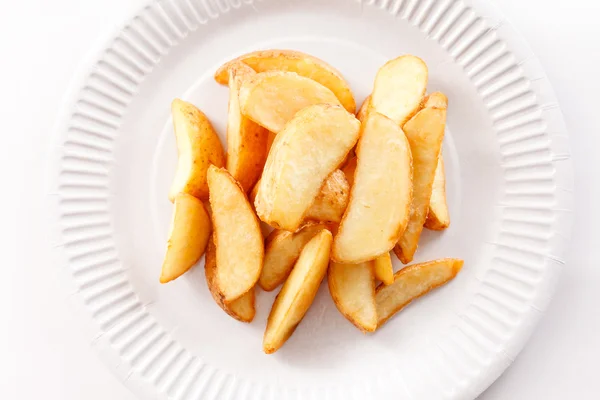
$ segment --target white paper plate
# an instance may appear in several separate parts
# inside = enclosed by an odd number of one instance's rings
[[[472,399],[482,392],[516,357],[548,303],[563,263],[563,254],[569,237],[572,203],[572,177],[567,134],[553,93],[534,55],[486,1],[423,0],[389,1],[236,1],[171,0],[150,3],[100,49],[75,81],[52,151],[50,195],[58,261],[75,303],[103,360],[131,389],[143,399],[363,399],[367,398]],[[332,63],[349,80],[359,103],[369,93],[377,68],[390,58],[409,52],[423,58],[430,67],[429,91],[442,90],[450,101],[444,153],[447,165],[449,203],[453,225],[443,233],[425,232],[416,261],[448,256],[465,258],[465,267],[454,281],[411,305],[379,332],[364,336],[337,312],[324,283],[305,319],[285,346],[274,355],[262,354],[261,344],[266,318],[275,293],[258,293],[256,320],[250,325],[234,321],[215,305],[205,285],[202,264],[175,282],[160,286],[158,280],[172,207],[166,197],[176,164],[176,148],[168,112],[173,97],[185,97],[206,112],[220,133],[225,131],[227,88],[217,85],[212,77],[217,66],[235,56],[259,48],[289,48],[305,51]]]

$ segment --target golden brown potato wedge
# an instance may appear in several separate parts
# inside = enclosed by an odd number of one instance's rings
[[[382,326],[387,320],[415,299],[442,285],[455,277],[462,268],[464,261],[459,259],[446,258],[408,266],[395,273],[394,278],[394,283],[386,286],[382,284],[377,287],[376,294],[376,300],[378,320],[378,328]]]
[[[313,203],[307,211],[304,220],[309,221],[332,222],[339,223],[348,204],[349,196],[349,185],[345,175],[341,170],[336,170],[326,179]]]
[[[242,63],[232,63],[229,68],[229,86],[230,92],[229,96],[227,130],[227,150],[226,167],[231,174],[247,192],[251,189],[260,177],[267,155],[268,138],[269,134],[267,130],[241,114],[239,99],[239,90],[242,82],[256,74],[253,69]]]
[[[390,253],[386,252],[379,256],[374,260],[374,271],[376,279],[382,282],[386,285],[393,283],[393,277],[394,273]]]
[[[348,182],[350,188],[353,186],[354,182],[354,178],[357,165],[357,159],[355,155],[353,158],[352,156],[344,166],[342,170],[344,173]]]
[[[266,291],[272,291],[283,282],[288,276],[305,245],[319,232],[324,228],[324,224],[308,224],[296,233],[280,230],[275,230],[265,239],[265,253],[263,266],[259,280],[259,285]]]
[[[363,102],[358,112],[357,113],[357,119],[362,122],[361,123],[365,120],[368,110],[370,106],[370,102],[371,96],[369,95]]]
[[[435,98],[437,102],[442,104],[438,107],[425,107],[420,111],[404,125],[404,131],[409,142],[413,161],[413,196],[409,221],[404,232],[393,251],[404,264],[412,261],[427,216],[434,178],[444,134],[446,115],[446,106],[443,106],[445,97],[442,93],[434,93],[429,96]]]
[[[450,224],[450,217],[446,199],[445,180],[445,171],[442,153],[440,153],[433,183],[429,206],[428,214],[424,226],[429,229],[434,230],[442,230],[448,228]]]
[[[267,159],[255,201],[255,209],[260,219],[276,228],[295,232],[300,226],[308,210],[314,202],[326,178],[339,166],[358,139],[360,124],[356,118],[342,107],[328,104],[320,104],[305,108],[297,113],[281,133],[277,135]]]
[[[261,72],[277,70],[293,72],[316,81],[329,89],[334,93],[341,103],[349,112],[354,113],[356,105],[351,89],[339,71],[323,61],[313,56],[298,51],[288,50],[264,50],[249,53],[241,56],[225,64],[218,69],[215,75],[215,80],[221,84],[227,84],[228,75],[227,72],[231,64],[241,62],[245,63],[257,72]]]
[[[428,79],[428,70],[426,65],[420,58],[410,55],[404,55],[389,61],[380,68],[376,76],[373,91],[371,95],[370,107],[376,111],[388,117],[401,126],[419,109],[425,92]]]
[[[169,198],[172,202],[178,193],[187,193],[202,200],[208,199],[208,188],[206,180],[207,169],[211,163],[219,167],[225,166],[225,156],[221,143],[208,118],[197,108],[191,104],[175,98],[172,103],[172,115],[178,151],[178,161],[176,174],[169,193]]]
[[[274,133],[279,133],[298,111],[315,104],[340,104],[336,96],[326,87],[315,81],[292,72],[272,71],[257,74],[253,77],[244,81],[240,89],[239,101],[242,112],[245,116]]]
[[[357,164],[349,202],[333,244],[332,260],[342,263],[357,263],[371,260],[392,249],[405,228],[408,219],[412,194],[412,162],[409,144],[402,130],[394,121],[374,111],[370,111],[366,120],[362,125],[360,141],[357,146]]]
[[[328,271],[328,284],[330,293],[335,304],[339,311],[353,324],[363,332],[373,332],[377,327],[377,316],[375,300],[375,282],[373,261],[369,261],[356,264],[340,264],[332,261],[329,266]]]
[[[285,282],[274,303],[269,315],[263,341],[263,349],[265,353],[269,354],[278,350],[292,334],[302,319],[312,303],[327,270],[332,239],[332,235],[326,228],[318,233],[306,244],[288,278]]]
[[[200,259],[206,248],[211,231],[211,225],[210,218],[201,201],[192,196],[185,193],[179,193],[174,199],[173,219],[172,219],[168,241],[166,255],[162,267],[160,282],[165,283],[177,278],[188,270]]]
[[[239,298],[253,288],[260,275],[263,262],[264,253],[263,238],[258,220],[242,188],[225,169],[221,169],[211,165],[208,170],[208,183],[210,190],[210,202],[212,210],[212,219],[214,230],[213,238],[216,246],[216,266],[215,277],[217,290],[222,296],[222,301],[228,305]]]
[[[239,298],[229,304],[225,304],[223,300],[224,296],[219,291],[216,279],[217,264],[216,261],[216,248],[211,237],[208,244],[205,257],[205,275],[208,287],[213,298],[219,307],[232,317],[242,322],[251,322],[255,315],[255,289],[252,288]]]

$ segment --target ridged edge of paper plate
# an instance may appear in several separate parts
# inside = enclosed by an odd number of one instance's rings
[[[478,278],[481,284],[471,303],[440,342],[433,343],[412,371],[405,371],[406,393],[415,400],[422,397],[421,389],[434,390],[444,399],[474,398],[498,377],[520,351],[549,300],[563,264],[563,255],[570,233],[573,187],[568,140],[559,109],[549,84],[535,58],[508,24],[484,3],[447,0],[363,1],[363,4],[380,8],[416,27],[429,38],[439,43],[464,70],[486,105],[497,139],[502,162],[505,191],[502,203],[497,204],[502,216],[496,239],[488,243],[493,262],[487,272]],[[253,392],[254,398],[280,399],[300,395],[302,399],[318,397],[318,393],[305,388],[261,387],[216,369],[190,354],[161,327],[137,296],[127,278],[117,252],[110,215],[111,197],[109,182],[114,163],[112,152],[122,119],[141,82],[170,48],[201,25],[253,2],[249,1],[166,0],[152,3],[136,14],[82,72],[81,78],[74,81],[68,107],[57,130],[59,146],[50,170],[52,214],[60,217],[55,221],[58,257],[78,305],[90,324],[95,346],[110,348],[112,356],[104,356],[120,378],[146,397],[162,396],[179,400],[201,398],[243,398]],[[348,388],[332,389],[329,398],[346,398]],[[376,386],[372,382],[361,389],[368,393]]]

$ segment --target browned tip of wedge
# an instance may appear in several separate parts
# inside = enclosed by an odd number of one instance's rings
[[[423,108],[444,108],[444,109],[448,107],[448,99],[443,93],[439,92],[434,92],[427,96],[424,101]]]
[[[225,165],[225,154],[219,138],[205,114],[193,105],[182,100],[176,98],[172,103],[172,116],[178,151],[178,161],[176,174],[169,192],[171,202],[178,193],[187,193],[202,200],[208,199],[208,187],[206,181],[206,171],[211,164],[221,167]]]
[[[243,295],[238,299],[228,304],[225,303],[223,294],[219,291],[216,279],[216,271],[217,267],[216,260],[216,249],[212,237],[207,247],[205,258],[205,275],[208,287],[213,298],[219,307],[232,317],[242,322],[251,322],[255,315],[255,292],[254,288],[250,289],[247,293]]]
[[[391,257],[389,251],[379,256],[374,260],[373,259],[374,265],[375,278],[382,282],[386,285],[392,284],[394,280],[394,275],[392,262]]]
[[[295,115],[299,111],[309,106],[317,104],[340,104],[336,96],[326,87],[315,81],[292,72],[280,71],[270,71],[257,74],[243,83],[240,89],[239,103],[243,115],[272,132],[279,133],[284,127]]]
[[[410,55],[404,55],[389,61],[380,68],[376,76],[370,103],[372,109],[388,117],[401,126],[419,109],[425,92],[428,78],[428,70],[424,61],[417,57]]]
[[[288,278],[284,284],[273,305],[269,315],[263,341],[263,351],[268,354],[273,353],[279,349],[293,333],[312,303],[327,269],[332,238],[331,234],[328,230],[324,229],[318,233],[306,244]]]
[[[455,277],[462,268],[464,261],[459,259],[446,258],[408,266],[395,273],[394,278],[394,282],[390,285],[379,285],[376,290],[376,300],[378,320],[378,327],[380,327],[391,317],[398,312],[415,299],[442,285]]]
[[[204,252],[211,232],[211,225],[210,218],[205,209],[201,201],[190,195],[184,193],[180,193],[174,197],[174,207],[166,254],[163,264],[160,279],[160,283],[166,283],[179,277],[193,266],[200,258]]]
[[[356,115],[357,119],[362,123],[365,119],[370,105],[371,96],[369,95],[363,102],[359,110]]]
[[[264,254],[263,239],[258,220],[242,188],[225,169],[210,166],[208,170],[208,183],[210,190],[210,199],[214,232],[213,237],[216,248],[216,283],[219,291],[223,296],[223,301],[228,304],[239,298],[251,289],[258,280],[262,267]]]
[[[424,226],[428,229],[435,230],[442,230],[448,228],[450,224],[450,217],[446,199],[445,178],[445,171],[442,153],[440,153],[433,183],[432,191],[430,199],[428,215]]]
[[[340,170],[336,170],[326,179],[319,193],[311,206],[306,213],[305,220],[309,221],[330,222],[339,223],[348,204],[350,187],[344,173]]]
[[[328,269],[328,284],[330,293],[335,304],[342,315],[358,328],[364,332],[373,332],[377,327],[377,316],[375,300],[375,281],[373,267],[373,261],[356,264],[342,264],[331,262]]]
[[[315,80],[332,91],[336,96],[344,107],[351,113],[355,112],[356,104],[349,85],[338,70],[322,60],[313,56],[298,51],[290,50],[262,50],[245,54],[230,61],[221,66],[215,74],[215,80],[221,84],[227,84],[229,78],[227,72],[232,64],[242,62],[252,68],[257,72],[261,72],[277,70],[294,72],[302,76]]]

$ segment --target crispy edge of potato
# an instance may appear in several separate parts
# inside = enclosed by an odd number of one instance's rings
[[[272,291],[285,281],[295,264],[303,248],[325,225],[320,223],[309,223],[296,232],[291,232],[280,230],[273,230],[265,240],[265,253],[262,271],[258,283],[261,288],[266,291]],[[277,262],[282,257],[272,258],[282,252],[286,252],[289,256],[285,263]]]
[[[229,193],[229,198],[238,191],[237,205],[242,213],[247,213],[248,223],[244,232],[244,237],[248,237],[253,234],[256,238],[254,250],[249,245],[240,250],[236,247],[232,246],[227,246],[228,256],[231,255],[231,251],[235,250],[244,253],[238,259],[248,260],[251,256],[256,257],[255,264],[255,271],[252,271],[253,276],[253,282],[247,284],[247,290],[242,290],[234,291],[234,294],[229,294],[224,291],[222,286],[220,269],[222,265],[220,259],[223,253],[219,251],[220,240],[224,238],[231,239],[231,232],[227,235],[220,237],[221,224],[228,225],[228,221],[222,221],[224,215],[226,218],[231,216],[232,210],[231,204],[215,204],[214,188],[211,188],[209,199],[212,211],[213,234],[213,238],[216,248],[216,281],[218,289],[223,295],[223,300],[225,304],[229,304],[242,296],[256,284],[260,275],[264,258],[264,241],[260,226],[259,221],[242,187],[231,175],[226,169],[211,165],[208,170],[208,178],[209,186],[216,185],[217,176],[221,175],[225,182],[229,182],[230,188],[236,192]],[[238,217],[232,225],[237,229],[242,222]],[[221,206],[230,206],[225,208],[224,214],[222,214]],[[236,268],[240,268],[239,263]]]
[[[324,183],[313,203],[306,213],[304,219],[307,221],[330,222],[339,223],[348,204],[350,187],[343,171],[338,169],[331,173]]]
[[[341,73],[335,68],[319,58],[298,51],[290,50],[260,50],[242,55],[222,65],[216,72],[214,76],[215,80],[221,84],[227,84],[229,78],[227,71],[230,65],[234,63],[242,62],[254,69],[257,72],[263,72],[271,70],[284,70],[298,73],[298,74],[312,79],[329,88],[336,96],[347,111],[355,113],[356,104],[350,86]]]
[[[459,273],[463,266],[464,261],[460,259],[444,258],[408,266],[400,270],[394,274],[394,282],[390,285],[380,284],[376,289],[376,294],[375,298],[378,308],[378,329],[386,323],[391,318],[413,301],[418,298],[441,286],[454,278]],[[413,278],[423,278],[424,276],[429,284],[423,286],[423,289],[411,295],[396,305],[393,305],[393,311],[386,313],[382,312],[381,306],[382,302],[388,298],[382,299],[380,293],[385,292],[393,292],[391,293],[402,292],[401,296],[393,296],[395,297],[406,296],[407,289],[401,285],[406,284],[406,280]],[[432,272],[426,270],[442,266],[447,274],[436,280],[436,276],[431,277]]]
[[[161,271],[160,279],[160,283],[166,283],[175,279],[182,275],[194,266],[204,253],[212,230],[210,217],[201,201],[186,193],[179,193],[174,199],[173,219],[172,218],[166,252]],[[187,257],[182,261],[181,259],[183,255],[187,256],[192,253],[192,257]]]
[[[216,250],[212,236],[208,244],[205,256],[205,276],[210,293],[218,306],[230,316],[239,321],[248,323],[252,321],[256,313],[255,306],[255,288],[251,289],[245,294],[236,300],[228,304],[225,303],[223,294],[219,290],[216,281]]]
[[[371,95],[368,95],[364,100],[356,115],[357,118],[362,124],[365,119],[369,110],[370,105]]]
[[[288,340],[304,317],[315,297],[327,270],[332,239],[332,235],[327,229],[323,229],[312,238],[304,247],[293,269],[274,302],[268,318],[263,340],[263,351],[268,354],[274,353]]]
[[[382,254],[373,260],[374,264],[374,269],[375,277],[386,285],[393,283],[394,279],[394,274],[392,262],[391,257],[389,252]]]
[[[356,173],[357,161],[358,161],[356,156],[354,156],[349,159],[342,169],[346,177],[346,179],[350,188],[352,188],[354,181],[355,171]]]
[[[445,186],[445,168],[442,154],[440,151],[440,156],[434,179],[428,214],[425,222],[424,227],[431,230],[443,230],[449,227],[450,223],[450,216],[447,201]]]
[[[376,330],[378,321],[376,309],[375,296],[375,290],[374,261],[369,261],[356,264],[342,264],[331,261],[329,265],[327,276],[329,292],[336,307],[343,316],[355,326],[363,332],[372,332]],[[366,276],[370,282],[370,293],[356,293],[357,290],[364,289],[361,285],[350,287],[350,285],[363,283],[358,280],[364,280]],[[357,310],[352,310],[354,304],[360,298],[362,307]],[[353,289],[354,293],[348,293]],[[346,279],[344,279],[344,274],[346,274]]]
[[[227,129],[227,148],[226,167],[243,188],[245,192],[249,191],[260,177],[268,152],[269,131],[242,115],[239,102],[239,90],[244,80],[256,74],[254,70],[245,64],[241,63],[232,63],[229,68],[229,95]]]
[[[169,193],[169,198],[172,202],[176,195],[182,191],[202,200],[208,199],[208,188],[206,175],[209,165],[213,164],[219,167],[225,166],[225,154],[220,139],[206,115],[192,104],[179,99],[173,99],[171,106],[173,125],[177,144],[178,158],[177,169]]]

